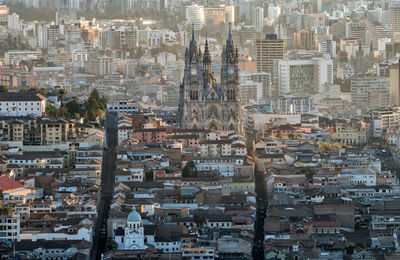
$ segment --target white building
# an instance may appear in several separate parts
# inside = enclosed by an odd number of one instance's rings
[[[379,110],[377,111],[373,111],[372,114],[373,119],[372,124],[373,133],[374,137],[382,137],[385,131],[390,128],[397,127],[399,124],[399,113],[398,111],[386,110]]]
[[[128,113],[133,113],[138,112],[139,108],[138,104],[134,102],[126,100],[118,100],[117,103],[113,104],[107,104],[107,109],[109,112]]]
[[[221,175],[226,177],[229,176],[234,176],[235,172],[235,167],[244,165],[245,160],[245,157],[241,156],[221,156],[219,157],[194,157],[193,160],[195,167],[197,171],[206,171],[204,172],[213,171],[218,171]]]
[[[376,173],[370,169],[364,168],[356,168],[352,169],[345,169],[341,170],[338,176],[338,179],[340,184],[345,186],[352,185],[376,186]]]
[[[248,81],[244,81],[246,82],[241,82],[240,86],[240,97],[242,104],[259,104],[264,96],[263,93],[268,93],[268,88],[261,83],[260,82]]]
[[[323,92],[324,88],[324,84],[333,84],[333,60],[329,58],[313,58],[306,60],[278,60],[277,64],[277,68],[279,95],[304,95],[310,93],[316,93]]]
[[[16,31],[20,31],[21,29],[21,24],[19,15],[15,13],[8,15],[8,26],[9,30]]]
[[[4,57],[4,64],[7,65],[13,65],[18,63],[23,60],[27,61],[35,59],[39,59],[42,58],[42,51],[29,51],[11,50],[7,51],[9,52],[5,52]]]
[[[115,183],[124,182],[143,182],[144,178],[144,169],[140,167],[132,167],[134,168],[124,169],[115,173]]]
[[[318,51],[324,54],[329,54],[331,58],[336,58],[336,41],[334,41],[329,39],[325,39],[318,42]]]
[[[261,32],[263,29],[264,12],[264,8],[262,7],[255,7],[253,11],[253,24],[256,30]]]
[[[0,115],[5,116],[25,116],[32,115],[36,117],[41,116],[45,113],[46,102],[46,98],[40,94],[36,93],[28,92],[7,92],[3,93],[0,93]]]
[[[180,253],[181,251],[181,244],[179,240],[173,240],[168,238],[160,237],[155,237],[154,245],[155,249],[163,252],[164,253]]]
[[[194,29],[196,30],[200,30],[203,26],[205,23],[205,17],[204,10],[204,6],[200,6],[196,4],[185,7],[187,8],[186,9],[186,21],[188,25],[194,25]]]
[[[9,216],[0,216],[0,238],[10,241],[10,242],[15,241],[20,241],[20,216],[15,214],[13,214]]]
[[[355,106],[369,108],[381,108],[390,106],[390,100],[389,77],[361,76],[357,77],[352,77],[350,83],[351,96],[352,104]]]
[[[41,48],[46,48],[48,47],[49,33],[49,26],[46,24],[40,24],[38,27],[37,35],[38,45]]]
[[[148,248],[144,243],[144,238],[145,238],[142,218],[134,206],[127,218],[125,228],[119,228],[115,231],[115,235],[114,240],[118,245],[118,249],[123,250],[142,250]]]

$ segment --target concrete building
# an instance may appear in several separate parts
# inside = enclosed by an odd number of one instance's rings
[[[367,139],[367,132],[366,125],[364,124],[345,124],[341,123],[335,125],[335,132],[331,135],[332,141],[338,142],[341,143],[348,145],[356,145],[365,144]]]
[[[253,11],[253,26],[254,26],[256,30],[261,32],[263,29],[264,12],[264,8],[262,7],[255,7]]]
[[[364,168],[357,168],[353,169],[345,169],[341,170],[338,176],[338,178],[340,185],[349,186],[355,186],[359,185],[370,186],[376,186],[376,173],[370,169]]]
[[[36,93],[28,92],[5,92],[0,94],[0,115],[5,116],[26,116],[30,115],[37,116],[42,116],[45,112],[46,102],[46,98],[40,94]]]
[[[8,15],[8,20],[7,18],[8,24],[8,28],[13,31],[15,31],[17,32],[21,30],[21,24],[19,15],[15,13]]]
[[[20,216],[15,214],[12,214],[8,215],[0,215],[0,237],[11,242],[16,241],[20,242]]]
[[[376,108],[387,107],[390,105],[389,88],[389,78],[384,77],[368,76],[359,76],[351,78],[350,84],[351,96],[352,103],[354,106],[368,108]]]
[[[189,25],[194,25],[194,29],[197,30],[199,30],[204,26],[205,22],[204,6],[196,5],[198,4],[192,4],[194,5],[187,6],[186,9],[186,23]]]
[[[320,40],[318,43],[318,51],[324,54],[329,54],[331,58],[336,58],[336,41],[335,41],[328,39],[323,39],[325,40]]]
[[[257,72],[266,72],[272,75],[274,71],[274,60],[284,59],[285,55],[284,40],[278,39],[276,34],[267,34],[265,39],[258,39],[255,43],[256,50]]]
[[[35,59],[39,59],[42,58],[42,51],[29,51],[11,50],[7,51],[9,52],[5,52],[4,57],[4,64],[7,65],[13,65],[18,63],[23,60],[27,61]]]
[[[325,84],[333,84],[333,60],[329,58],[313,58],[306,60],[277,60],[277,69],[278,91],[279,95],[292,95],[299,96],[316,93],[323,92]]]
[[[118,100],[118,102],[113,104],[107,104],[107,109],[109,112],[128,113],[132,114],[133,113],[138,112],[139,108],[138,104],[134,102],[127,100]]]
[[[393,106],[400,106],[400,61],[397,65],[390,69],[389,76],[390,74],[390,105]]]
[[[48,47],[49,35],[49,26],[46,24],[40,24],[38,25],[37,34],[37,43],[40,48],[46,48]]]
[[[399,124],[399,113],[398,111],[388,110],[375,110],[371,112],[372,120],[372,124],[373,136],[376,137],[381,137],[385,134],[386,130],[393,127],[397,127]]]
[[[347,53],[347,57],[349,61],[350,60],[354,57],[355,57],[357,53],[359,50],[359,43],[357,39],[349,38],[341,38],[340,41],[340,51],[345,52]]]
[[[245,105],[250,103],[255,104],[259,104],[262,100],[263,98],[267,96],[268,92],[268,88],[264,88],[264,86],[262,83],[251,81],[245,81],[240,83],[240,98],[241,102]]]
[[[397,7],[391,7],[389,11],[389,21],[390,27],[393,31],[394,33],[399,32],[400,32],[400,6],[395,6]]]

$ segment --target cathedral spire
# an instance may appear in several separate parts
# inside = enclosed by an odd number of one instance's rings
[[[204,71],[206,72],[210,72],[211,68],[211,56],[209,51],[209,47],[208,40],[206,37],[204,52],[203,59]]]
[[[195,45],[195,37],[194,24],[192,24],[192,37],[190,43],[190,45],[191,47]]]

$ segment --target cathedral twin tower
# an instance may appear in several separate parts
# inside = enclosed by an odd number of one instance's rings
[[[223,50],[221,57],[221,79],[219,84],[211,70],[211,58],[207,39],[205,44],[204,53],[202,53],[196,42],[193,30],[192,37],[190,44],[185,53],[185,65],[183,82],[180,87],[180,97],[179,110],[181,127],[185,129],[203,129],[226,130],[241,131],[241,115],[239,91],[238,48],[234,47],[231,35],[231,30]]]

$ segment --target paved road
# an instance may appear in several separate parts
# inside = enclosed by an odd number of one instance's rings
[[[107,113],[106,122],[106,140],[108,149],[103,151],[102,173],[101,192],[101,199],[98,210],[98,217],[96,221],[95,229],[95,233],[93,239],[93,245],[91,255],[91,260],[100,260],[102,254],[105,250],[105,246],[107,239],[107,222],[110,204],[113,192],[114,178],[114,172],[116,168],[116,158],[117,156],[115,148],[117,144],[117,128],[118,122],[116,114]]]

